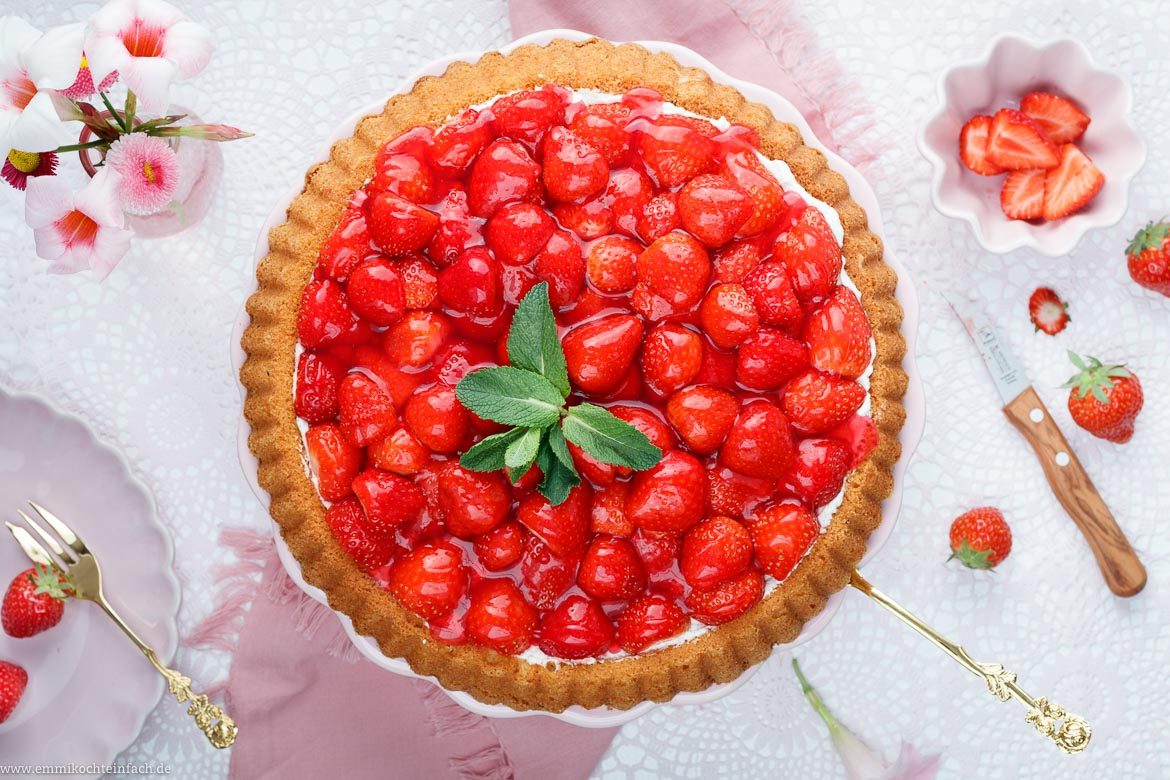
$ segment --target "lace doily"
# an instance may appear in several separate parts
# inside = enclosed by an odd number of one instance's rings
[[[797,652],[803,667],[839,717],[893,757],[900,739],[944,756],[940,777],[999,778],[1047,774],[1073,778],[1170,776],[1170,754],[1161,748],[1170,691],[1164,668],[1170,636],[1170,537],[1163,528],[1170,483],[1160,478],[1170,457],[1170,406],[1158,389],[1170,383],[1170,302],[1129,282],[1121,254],[1129,236],[1170,201],[1170,117],[1162,92],[1170,77],[1170,16],[1084,2],[1044,2],[1023,14],[1007,0],[966,7],[852,0],[841,4],[800,3],[797,11],[872,106],[872,136],[885,150],[867,172],[882,201],[888,242],[923,287],[919,360],[927,398],[927,429],[908,477],[899,527],[865,575],[981,659],[1005,663],[1026,688],[1090,719],[1094,742],[1082,756],[1064,757],[1023,722],[1023,707],[996,702],[972,677],[863,597],[851,592],[830,628]],[[201,115],[257,132],[255,139],[225,145],[224,183],[207,219],[185,235],[138,243],[101,287],[87,277],[46,277],[24,224],[21,197],[5,187],[0,194],[0,240],[6,248],[0,270],[0,383],[46,396],[83,418],[122,452],[156,497],[163,521],[174,533],[184,596],[179,625],[184,634],[211,609],[214,567],[226,560],[215,539],[221,525],[268,527],[240,474],[234,451],[239,399],[229,366],[228,337],[249,278],[256,232],[276,196],[301,176],[320,138],[349,109],[380,97],[436,53],[497,47],[510,39],[505,2],[410,0],[381,4],[209,0],[183,5],[217,35],[217,52],[207,70],[172,96]],[[1131,191],[1132,210],[1121,225],[1089,234],[1070,259],[1054,260],[1023,251],[1002,257],[983,256],[964,225],[938,215],[929,204],[926,163],[915,149],[914,130],[935,104],[935,78],[949,63],[978,54],[997,33],[1008,29],[1038,38],[1072,35],[1134,85],[1136,121],[1152,153]],[[626,726],[594,773],[596,777],[843,777],[823,728],[800,695],[786,655],[776,655],[741,691],[701,708],[664,708]],[[1037,461],[997,408],[996,394],[973,348],[936,291],[947,286],[976,289],[1149,568],[1149,586],[1133,601],[1116,600],[1103,586],[1090,553],[1046,486]],[[1064,350],[1129,361],[1148,390],[1134,441],[1121,448],[1092,438],[1072,426],[1058,386],[1069,374]],[[179,777],[225,777],[228,756],[212,751],[178,706],[164,700],[120,760],[168,762]],[[948,522],[964,508],[991,501],[1012,521],[1016,549],[998,574],[982,576],[944,566]],[[1050,284],[1072,303],[1073,324],[1056,339],[1034,334],[1026,315],[1026,298],[1038,284]],[[41,28],[81,17],[70,3],[18,0],[7,9]],[[226,653],[186,650],[177,662],[195,680],[219,680],[229,667]]]

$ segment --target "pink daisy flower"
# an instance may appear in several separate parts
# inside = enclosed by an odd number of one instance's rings
[[[17,190],[25,190],[30,177],[46,176],[55,174],[58,158],[56,154],[51,152],[26,152],[13,149],[9,151],[0,170],[0,175]]]
[[[116,70],[107,75],[100,84],[95,86],[93,79],[92,72],[89,67],[87,57],[82,53],[80,66],[73,84],[60,92],[66,97],[75,100],[80,100],[92,96],[99,92],[106,92],[117,82],[119,75]]]
[[[177,188],[180,171],[177,155],[167,142],[160,138],[140,133],[131,133],[122,136],[112,144],[105,160],[106,166],[119,174],[120,182],[117,189],[124,211],[134,215],[149,215],[161,210],[169,203]]]

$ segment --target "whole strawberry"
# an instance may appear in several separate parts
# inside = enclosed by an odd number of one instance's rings
[[[60,622],[64,609],[64,600],[70,596],[69,588],[56,570],[39,566],[23,571],[14,578],[6,592],[0,610],[0,621],[6,634],[16,638],[25,638],[33,636],[51,628]]]
[[[1076,424],[1093,435],[1116,443],[1125,443],[1132,438],[1136,419],[1143,406],[1144,396],[1138,377],[1121,364],[1103,364],[1098,358],[1090,357],[1087,364],[1083,358],[1069,351],[1069,359],[1078,370],[1063,386],[1070,389],[1067,408]]]
[[[976,569],[994,569],[1010,554],[1012,543],[1011,531],[1001,512],[997,508],[986,506],[972,509],[962,514],[953,521],[950,531],[951,559],[956,559],[969,568]]]
[[[1170,297],[1170,221],[1151,222],[1134,236],[1127,248],[1127,262],[1130,275],[1139,285]]]
[[[28,683],[28,675],[22,667],[9,662],[0,660],[0,723],[6,721],[18,704]]]

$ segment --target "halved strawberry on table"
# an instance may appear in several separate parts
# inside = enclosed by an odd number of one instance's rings
[[[1028,304],[1030,318],[1037,331],[1041,331],[1049,335],[1055,335],[1063,330],[1070,320],[1067,310],[1068,304],[1060,299],[1059,295],[1051,288],[1041,287],[1035,290],[1030,297]]]

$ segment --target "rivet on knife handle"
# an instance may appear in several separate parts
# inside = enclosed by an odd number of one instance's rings
[[[1108,587],[1117,596],[1132,597],[1143,589],[1147,576],[1143,565],[1050,414],[1034,390],[1029,387],[1004,407],[1005,414],[1036,452],[1053,492],[1083,534],[1093,553]]]

